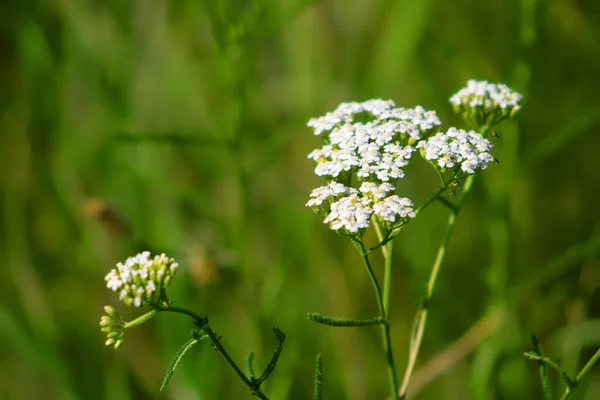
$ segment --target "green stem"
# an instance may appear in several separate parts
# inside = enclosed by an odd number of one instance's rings
[[[141,324],[145,322],[154,316],[156,312],[157,311],[153,310],[131,321],[127,322],[123,325],[123,328],[127,329]]]
[[[379,312],[381,317],[385,319],[385,313],[383,304],[383,300],[380,285],[373,270],[369,260],[367,252],[362,241],[363,240],[353,239],[352,241],[355,246],[361,255],[366,268],[373,285],[376,294]]]
[[[385,262],[384,296],[382,296],[381,288],[372,268],[368,257],[368,253],[365,248],[363,242],[357,240],[352,242],[354,243],[362,257],[374,287],[376,293],[380,314],[383,321],[382,328],[382,333],[384,344],[384,349],[387,363],[391,394],[393,399],[397,399],[398,388],[398,384],[392,348],[389,319],[388,310],[389,312],[389,299],[390,295],[392,246],[390,241],[386,246]]]
[[[532,335],[531,339],[534,353],[538,358],[539,369],[540,373],[540,378],[542,383],[543,395],[544,400],[552,400],[552,394],[547,365],[544,361],[544,355],[542,350],[535,335]]]
[[[417,311],[415,318],[415,326],[410,341],[409,358],[398,397],[402,400],[406,398],[410,380],[415,367],[417,358],[423,338],[428,314],[428,309],[433,293],[439,270],[444,259],[448,243],[453,231],[456,219],[461,210],[465,200],[471,189],[474,181],[474,175],[469,175],[465,182],[463,189],[457,202],[454,207],[448,207],[450,211],[448,221],[447,229],[439,248],[431,271],[426,290],[426,294]],[[420,207],[414,213],[418,213],[436,199],[455,179],[451,179]],[[484,138],[491,127],[486,125],[481,127],[480,132]]]
[[[415,215],[417,215],[430,205],[433,202],[446,190],[453,181],[454,180],[452,180],[448,182],[437,191],[433,194],[420,206],[415,210]]]
[[[590,359],[578,374],[572,382],[570,388],[569,386],[560,400],[567,400],[571,395],[574,391],[576,387],[593,366],[600,358],[600,349],[598,349],[594,355]]]
[[[396,237],[397,232],[406,222],[406,221],[401,224],[393,227],[385,236],[381,233],[381,229],[379,228],[377,224],[375,225],[379,239],[379,243],[369,249],[366,254],[368,254],[383,247]],[[452,179],[434,193],[420,206],[415,210],[415,217],[421,212],[425,209],[437,199],[441,199],[441,194],[448,188],[451,183],[456,180]],[[452,208],[451,206],[448,208]]]
[[[540,376],[542,383],[544,400],[552,400],[552,394],[550,382],[548,372],[548,368],[546,364],[542,362],[541,362],[539,366],[540,370]]]
[[[439,271],[445,256],[447,247],[455,225],[456,219],[468,194],[472,187],[475,176],[471,175],[467,178],[464,186],[455,208],[450,210],[446,232],[437,253],[435,261],[427,284],[425,296],[417,312],[415,321],[416,321],[415,327],[410,341],[409,358],[407,366],[399,393],[400,399],[405,399],[407,394],[409,383],[413,373],[424,334],[428,313],[429,304],[432,298]]]
[[[262,393],[259,387],[247,377],[241,369],[229,355],[225,349],[221,344],[219,339],[216,334],[208,324],[208,321],[206,317],[202,317],[190,310],[178,307],[157,305],[152,305],[156,311],[163,312],[172,312],[186,315],[192,318],[195,322],[209,338],[214,348],[224,359],[227,363],[250,390],[252,394],[262,400],[268,400],[268,397]]]
[[[398,388],[398,380],[393,357],[390,329],[390,306],[391,288],[392,266],[392,259],[393,241],[391,241],[383,248],[386,249],[385,256],[385,267],[383,301],[385,323],[382,327],[382,332],[384,338],[386,357],[388,364],[388,372],[393,398],[397,398]]]
[[[386,319],[389,319],[389,311],[391,292],[392,268],[392,259],[393,241],[388,242],[384,248],[386,251],[384,256],[385,258],[385,271],[384,280],[383,301],[384,311]]]

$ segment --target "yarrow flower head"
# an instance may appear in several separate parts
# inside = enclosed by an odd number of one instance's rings
[[[445,133],[440,132],[426,140],[418,143],[417,148],[421,149],[421,153],[423,157],[441,171],[454,169],[456,174],[473,174],[478,170],[486,169],[489,162],[494,161],[494,157],[489,152],[493,146],[491,142],[483,137],[478,133],[471,131],[468,132],[461,129],[451,128]]]
[[[307,206],[313,206],[316,201],[326,216],[324,222],[330,225],[331,229],[350,235],[355,235],[363,232],[369,225],[370,219],[374,215],[387,227],[391,227],[394,223],[399,224],[403,222],[407,222],[409,218],[415,217],[412,200],[391,194],[396,188],[388,183],[377,184],[372,182],[363,182],[359,189],[344,186],[334,182],[327,185],[313,190]],[[331,188],[337,186],[340,190],[334,193]]]
[[[338,182],[355,173],[362,179],[376,179],[380,181],[394,180],[404,176],[402,169],[408,162],[414,149],[411,145],[442,123],[434,111],[427,111],[420,107],[413,109],[397,108],[391,100],[374,99],[363,102],[342,103],[333,111],[321,117],[310,119],[308,126],[314,129],[315,136],[328,132],[325,145],[309,154],[309,158],[317,162],[315,173],[320,176],[330,177]]]
[[[140,307],[149,302],[156,302],[159,296],[165,288],[169,286],[178,268],[178,263],[172,258],[167,257],[164,253],[151,258],[150,252],[146,251],[128,259],[123,263],[117,263],[116,268],[110,271],[105,278],[108,288],[115,292],[119,292],[120,300],[129,306]]]
[[[331,179],[329,184],[313,190],[307,205],[326,217],[324,222],[329,224],[331,228],[352,235],[362,233],[369,225],[372,214],[385,223],[402,223],[405,219],[414,217],[411,200],[394,195],[396,181],[404,176],[403,168],[407,165],[418,141],[431,135],[433,131],[441,122],[435,111],[428,111],[419,106],[413,109],[398,108],[391,100],[374,99],[363,102],[342,103],[334,111],[309,121],[308,126],[314,129],[315,136],[326,134],[324,146],[311,152],[307,157],[317,162],[315,169],[316,175]],[[358,188],[349,186],[354,177],[362,185]]]
[[[316,212],[326,216],[324,222],[330,225],[331,229],[350,235],[361,233],[368,227],[372,215],[376,215],[386,226],[395,223],[405,222],[410,218],[414,218],[413,203],[409,198],[402,198],[392,194],[396,189],[391,183],[383,183],[379,184],[367,181],[362,183],[359,189],[347,187],[340,183],[333,181],[327,185],[314,189],[310,195],[310,199],[306,205],[313,208]]]
[[[455,112],[462,114],[464,119],[477,126],[487,125],[491,126],[506,118],[514,116],[516,112],[520,109],[520,103],[522,95],[514,91],[506,85],[491,83],[484,81],[469,80],[466,87],[460,90],[449,99],[453,105]]]

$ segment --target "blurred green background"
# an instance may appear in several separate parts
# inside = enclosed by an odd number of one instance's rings
[[[446,100],[470,78],[504,82],[525,95],[518,117],[499,126],[494,155],[501,161],[480,176],[460,218],[438,281],[412,391],[416,399],[538,399],[541,393],[536,364],[523,358],[532,332],[537,334],[543,347],[572,377],[600,345],[600,233],[598,151],[600,144],[600,2],[580,0],[482,2],[470,1],[240,1],[83,0],[31,1],[4,0],[0,6],[0,238],[0,399],[154,399],[173,353],[188,338],[192,324],[180,315],[163,315],[128,333],[119,352],[105,346],[98,324],[104,304],[115,304],[128,318],[135,317],[105,287],[103,278],[116,262],[147,248],[177,257],[183,266],[170,291],[173,301],[207,316],[234,358],[242,362],[252,350],[259,368],[266,364],[276,344],[270,328],[276,324],[288,337],[279,365],[264,389],[272,399],[311,399],[315,354],[324,353],[324,399],[385,399],[387,382],[378,328],[334,329],[306,321],[307,311],[351,318],[370,318],[378,313],[374,296],[359,256],[347,239],[331,231],[304,206],[311,189],[321,184],[305,155],[321,143],[306,126],[308,119],[333,109],[342,101],[389,98],[405,108],[420,105],[437,111],[447,126],[461,124]],[[392,328],[396,362],[401,372],[406,365],[408,332],[446,223],[446,211],[438,203],[402,231],[395,245]],[[251,396],[215,352],[204,342],[190,351],[177,370],[164,399],[245,399]],[[425,164],[414,163],[402,182],[401,193],[419,203],[437,188],[437,178]],[[600,368],[593,368],[573,399],[600,399]],[[552,372],[556,394],[565,386]]]

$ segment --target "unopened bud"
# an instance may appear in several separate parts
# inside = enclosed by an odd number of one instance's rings
[[[115,321],[110,317],[105,315],[106,316],[102,316],[100,322],[100,326],[105,327],[110,327],[115,326],[117,325]]]
[[[104,307],[106,314],[112,317],[120,320],[122,319],[120,315],[116,309],[113,307],[108,305]]]

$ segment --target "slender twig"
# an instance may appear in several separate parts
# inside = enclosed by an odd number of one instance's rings
[[[600,358],[600,349],[598,349],[594,355],[590,359],[582,369],[571,383],[571,384],[566,390],[564,394],[561,398],[561,400],[567,400],[575,390],[576,386],[577,386],[592,367]]]
[[[404,221],[399,224],[390,229],[389,229],[388,233],[384,236],[378,232],[379,238],[379,243],[369,249],[366,253],[367,255],[384,246],[394,239],[403,225],[404,225],[408,222]],[[437,199],[439,199],[441,195],[455,180],[451,179],[443,186],[434,193],[422,204],[414,211],[416,216],[423,211]],[[384,251],[384,257],[385,255],[385,249]]]
[[[535,335],[532,335],[531,338],[533,349],[534,354],[540,358],[537,361],[539,365],[540,377],[542,384],[544,400],[552,400],[552,394],[550,382],[549,377],[547,364],[544,360],[544,355]]]

